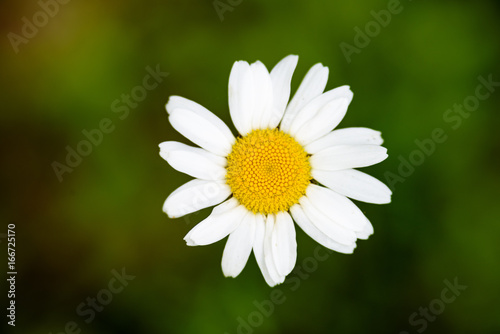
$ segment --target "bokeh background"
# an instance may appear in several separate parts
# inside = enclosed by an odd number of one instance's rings
[[[445,112],[476,93],[480,75],[500,82],[500,6],[498,1],[400,1],[401,12],[391,16],[391,22],[370,37],[368,44],[346,58],[340,47],[342,42],[355,46],[356,26],[363,31],[374,18],[370,11],[387,10],[390,2],[384,0],[342,1],[226,0],[214,1],[72,1],[59,5],[58,11],[15,51],[8,33],[22,34],[25,16],[31,23],[42,7],[36,0],[1,1],[1,89],[1,217],[0,246],[5,269],[7,260],[5,235],[8,223],[15,223],[17,240],[16,328],[7,325],[3,314],[2,333],[311,333],[500,333],[499,281],[500,227],[499,191],[500,143],[498,135],[500,86],[466,117],[446,121]],[[177,172],[158,156],[158,143],[171,139],[187,143],[168,123],[164,106],[170,95],[180,95],[198,101],[230,124],[227,102],[227,80],[234,60],[263,61],[269,69],[288,53],[301,56],[292,84],[292,93],[310,67],[319,61],[331,69],[327,90],[348,83],[354,92],[354,99],[340,127],[365,126],[382,131],[390,157],[382,163],[364,170],[388,183],[387,175],[399,175],[400,162],[418,156],[415,140],[427,140],[436,128],[442,129],[447,138],[394,185],[393,202],[385,206],[358,203],[374,225],[375,233],[368,241],[359,241],[354,255],[331,254],[326,260],[314,261],[315,251],[324,254],[314,241],[298,229],[298,267],[308,267],[307,275],[291,274],[285,284],[271,290],[265,283],[252,256],[238,279],[224,278],[219,266],[225,241],[204,247],[187,247],[182,237],[211,210],[170,221],[161,209],[166,196],[190,178]],[[110,120],[113,128],[71,172],[63,173],[61,183],[53,169],[54,160],[64,165],[68,147],[75,149],[85,137],[82,131],[96,129],[104,118]],[[123,270],[136,277],[89,321],[77,313],[78,306],[107,288],[114,271]],[[170,73],[125,115],[113,111],[111,104],[141,84],[149,66]],[[421,307],[439,307],[445,279],[468,287],[434,317],[418,315]],[[261,312],[259,306],[278,293],[280,302]],[[6,291],[6,270],[2,270],[2,296]]]

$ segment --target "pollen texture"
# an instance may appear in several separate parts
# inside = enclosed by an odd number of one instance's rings
[[[292,205],[296,204],[304,194],[311,179],[311,170],[308,156],[301,145],[289,135],[277,129],[267,129],[265,130],[254,130],[244,137],[238,138],[227,158],[228,162],[227,168],[226,181],[230,187],[235,198],[250,211],[256,213],[269,214],[288,210]]]

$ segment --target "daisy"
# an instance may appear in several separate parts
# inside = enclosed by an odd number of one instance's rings
[[[171,96],[166,106],[170,122],[175,129],[199,147],[168,141],[160,144],[160,154],[173,168],[195,178],[174,191],[165,201],[163,209],[170,218],[176,218],[217,204],[209,216],[194,227],[184,238],[189,246],[209,245],[228,236],[222,259],[222,271],[226,277],[236,277],[244,268],[252,250],[266,282],[270,287],[282,283],[294,267],[297,255],[296,235],[294,222],[313,239],[325,247],[341,253],[351,254],[356,246],[356,239],[366,239],[374,232],[371,223],[350,199],[377,204],[390,203],[391,190],[380,181],[355,169],[376,164],[387,158],[387,151],[382,145],[381,133],[372,129],[359,127],[334,130],[343,118],[353,97],[349,86],[343,86],[324,92],[329,72],[327,67],[317,64],[309,70],[293,98],[289,101],[291,79],[299,58],[291,54],[279,62],[270,73],[260,61],[250,64],[245,61],[235,61],[230,74],[228,91],[230,116],[239,134],[235,137],[222,120],[201,105],[179,96]]]

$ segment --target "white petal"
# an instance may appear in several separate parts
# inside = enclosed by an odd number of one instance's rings
[[[303,196],[299,201],[299,202],[305,213],[309,219],[321,232],[325,234],[331,239],[341,244],[348,246],[352,245],[356,240],[356,235],[353,231],[341,226],[318,210],[312,203],[307,196]]]
[[[226,137],[227,141],[232,142],[234,141],[234,137],[230,130],[224,122],[214,114],[204,107],[197,103],[188,99],[178,96],[171,96],[166,106],[167,111],[169,115],[173,112],[178,109],[188,110],[194,113],[203,118],[214,126],[218,128],[221,133]]]
[[[235,277],[239,275],[245,266],[252,250],[255,233],[255,214],[248,212],[238,228],[230,234],[223,252],[222,263],[222,268],[223,272],[226,277]]]
[[[365,173],[353,169],[349,169],[334,171],[327,171],[312,169],[312,177],[322,184],[338,193],[353,199],[369,203],[380,204],[390,203],[392,191],[383,183],[377,179]]]
[[[249,212],[241,205],[239,205],[236,199],[232,198],[216,207],[208,217],[199,223],[186,235],[184,239],[189,246],[207,245],[218,241],[234,231],[240,224],[244,217]]]
[[[169,116],[174,110],[179,109],[185,109],[190,110],[197,113],[201,115],[213,114],[204,107],[197,103],[193,101],[180,96],[171,96],[168,101],[165,107]]]
[[[283,276],[288,275],[293,269],[295,265],[297,256],[297,248],[295,228],[294,229],[293,221],[287,212],[280,212],[276,214],[276,220],[273,228],[271,240],[271,248],[273,255],[274,262],[276,265],[278,273]]]
[[[341,122],[345,115],[349,104],[352,99],[352,92],[350,90],[345,94],[349,96],[335,99],[323,106],[314,117],[304,124],[300,128],[295,134],[295,138],[300,144],[304,146],[324,136],[330,132]]]
[[[177,218],[185,215],[220,203],[228,197],[231,193],[230,187],[226,184],[225,180],[213,181],[195,179],[186,183],[172,192],[166,200],[163,206],[163,211],[171,218]]]
[[[170,141],[160,143],[160,156],[168,162],[174,169],[194,177],[206,180],[219,180],[224,178],[226,173],[225,167],[227,163],[225,158],[209,152],[203,149],[190,146],[178,142]]]
[[[169,121],[176,130],[194,143],[211,152],[218,155],[225,156],[230,153],[233,144],[235,139],[228,127],[219,118],[202,106],[192,101],[176,96],[171,96],[167,105],[167,110],[170,114]]]
[[[350,102],[352,99],[353,94],[350,90],[349,86],[345,85],[345,86],[338,87],[322,94],[309,102],[302,108],[298,112],[292,123],[288,132],[292,135],[296,135],[300,128],[316,117],[320,110],[331,102],[337,99],[346,99]]]
[[[317,152],[310,157],[310,163],[313,169],[328,170],[338,170],[370,166],[379,163],[387,158],[387,149],[381,146],[375,145],[336,145]]]
[[[255,98],[254,87],[254,76],[249,64],[244,61],[236,61],[233,66],[230,74],[228,90],[230,115],[236,128],[241,135],[245,135],[252,130],[252,119],[254,108]]]
[[[351,128],[347,128],[335,130],[320,138],[306,145],[305,149],[308,153],[313,154],[319,151],[335,145],[382,145],[383,141],[380,131],[373,130],[368,128],[358,127],[353,127]]]
[[[266,264],[264,253],[264,246],[266,234],[266,225],[264,216],[259,214],[255,216],[255,235],[253,249],[256,260],[259,267],[267,284],[272,287],[280,283],[280,282],[273,279],[270,273]],[[275,274],[272,276],[276,276]]]
[[[251,64],[250,68],[253,74],[254,90],[254,109],[252,115],[252,129],[260,129],[267,128],[270,119],[272,115],[273,105],[273,89],[271,77],[265,65],[258,61]]]
[[[330,189],[312,184],[306,189],[306,194],[308,198],[315,207],[326,216],[340,225],[350,230],[356,231],[358,232],[363,230],[368,221],[368,220],[357,206],[346,197],[337,193]]]
[[[277,282],[279,284],[283,282],[286,276],[280,274],[278,270],[277,264],[273,255],[273,241],[272,239],[276,218],[274,214],[269,214],[266,218],[265,225],[264,250],[264,261],[268,272],[273,281]]]
[[[306,75],[300,85],[297,91],[287,107],[282,121],[280,127],[281,130],[288,132],[293,121],[298,113],[305,105],[318,96],[323,93],[327,83],[329,69],[318,63],[311,68]]]
[[[357,238],[362,239],[368,239],[369,236],[373,234],[374,230],[372,225],[369,221],[368,224],[365,225],[365,227],[362,231],[358,232],[356,232]]]
[[[269,129],[277,127],[281,120],[285,111],[285,109],[290,97],[290,88],[292,76],[298,61],[298,56],[294,55],[289,55],[280,61],[272,70],[270,74],[273,86],[274,104],[274,113],[268,124]]]
[[[301,229],[314,240],[323,246],[327,248],[341,253],[348,254],[352,254],[355,248],[356,248],[356,244],[354,242],[348,246],[339,243],[335,241],[330,238],[325,234],[318,229],[309,219],[303,210],[299,203],[290,208],[290,211],[294,220]]]

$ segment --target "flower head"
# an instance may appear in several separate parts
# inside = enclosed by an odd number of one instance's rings
[[[387,156],[380,132],[366,128],[349,128],[334,130],[343,118],[354,95],[347,85],[324,92],[328,76],[328,68],[318,63],[310,69],[290,102],[290,82],[298,60],[298,56],[290,55],[278,63],[270,73],[260,61],[250,64],[244,61],[234,62],[229,79],[229,108],[231,117],[239,134],[236,138],[223,121],[199,104],[178,96],[171,96],[166,106],[172,126],[199,148],[176,142],[164,142],[160,144],[160,154],[173,168],[195,178],[174,191],[166,200],[163,209],[171,218],[179,217],[217,204],[209,216],[193,228],[185,237],[187,244],[193,246],[210,244],[229,236],[223,253],[222,269],[225,276],[236,277],[243,269],[252,251],[267,283],[271,286],[282,283],[295,265],[297,253],[294,222],[312,238],[325,247],[343,253],[353,253],[357,239],[366,239],[374,232],[371,223],[350,199],[379,204],[390,203],[391,190],[380,181],[353,168],[366,167],[383,161]]]

